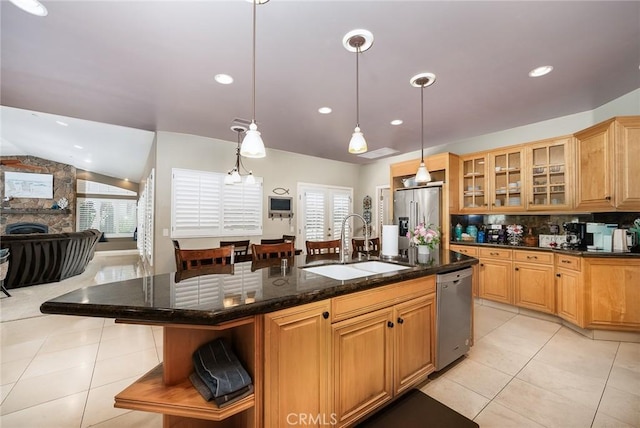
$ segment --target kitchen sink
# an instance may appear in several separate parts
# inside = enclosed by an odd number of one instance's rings
[[[303,270],[323,276],[338,280],[346,280],[364,277],[377,274],[399,271],[409,268],[405,266],[389,263],[374,261],[369,261],[365,262],[348,264],[335,264],[318,266],[303,268]]]

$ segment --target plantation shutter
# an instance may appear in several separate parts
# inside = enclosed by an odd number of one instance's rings
[[[325,192],[321,190],[308,190],[303,193],[304,215],[304,240],[315,241],[325,240]]]

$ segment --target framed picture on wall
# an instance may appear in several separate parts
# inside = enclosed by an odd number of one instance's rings
[[[34,198],[53,199],[53,174],[47,174],[25,173],[13,172],[5,172],[5,197],[24,198]]]

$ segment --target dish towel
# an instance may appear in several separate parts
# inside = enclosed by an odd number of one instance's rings
[[[203,345],[194,352],[193,357],[193,361],[195,373],[205,386],[210,392],[213,399],[229,396],[227,401],[237,397],[235,393],[241,391],[240,394],[246,393],[247,387],[252,386],[252,380],[232,350],[225,338],[218,338],[213,341]],[[194,387],[199,390],[203,389],[194,383]],[[201,393],[204,398],[209,400],[206,395]]]

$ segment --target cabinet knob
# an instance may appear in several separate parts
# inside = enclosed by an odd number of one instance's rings
[[[606,196],[605,199],[607,200],[611,200],[611,196]]]
[[[387,325],[389,328],[393,328],[394,327],[394,323],[392,321],[388,321]]]
[[[514,270],[519,271],[519,268],[517,267],[514,268],[516,269]]]
[[[324,319],[328,319],[329,315],[330,315],[328,311],[326,311],[322,313],[322,315]]]
[[[484,267],[484,264],[482,263],[479,264],[481,265],[479,266]]]
[[[556,277],[560,278],[562,276],[560,275],[562,274],[558,273],[557,272]]]
[[[397,318],[397,323],[399,324],[403,324],[404,320],[400,317]]]

